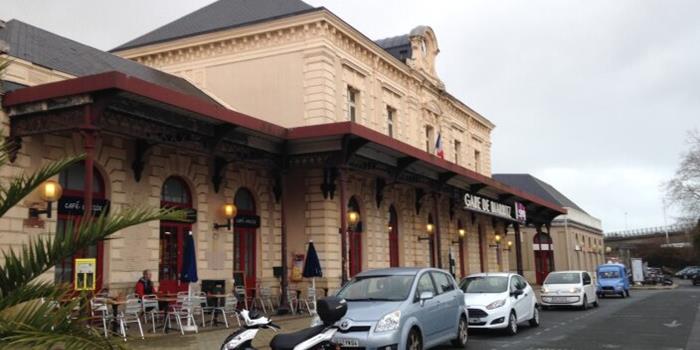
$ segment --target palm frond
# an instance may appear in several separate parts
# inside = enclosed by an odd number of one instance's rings
[[[24,303],[36,300],[58,300],[69,292],[70,289],[68,285],[62,284],[58,284],[51,282],[33,282],[21,286],[11,293],[0,299],[0,310],[5,310]]]
[[[79,251],[106,239],[111,235],[125,228],[156,220],[165,220],[180,221],[184,220],[186,214],[183,210],[163,209],[129,208],[118,214],[99,216],[89,220],[84,220],[75,226],[68,226],[64,235],[57,235],[52,239],[37,237],[31,239],[23,247],[18,255],[14,250],[5,251],[4,262],[0,268],[0,297],[5,298],[20,287],[30,282],[63,260],[73,256]]]
[[[4,215],[8,210],[17,204],[45,181],[55,176],[72,165],[84,159],[84,155],[79,155],[50,163],[42,167],[37,171],[29,175],[24,174],[11,180],[6,186],[0,186],[0,217]],[[0,154],[8,154],[3,142],[3,149],[0,150]]]

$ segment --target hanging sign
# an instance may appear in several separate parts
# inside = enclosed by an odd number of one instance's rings
[[[58,209],[57,207],[58,214],[70,215],[75,216],[80,216],[84,214],[84,202],[82,197],[68,196],[62,196],[58,201]],[[93,216],[99,216],[109,211],[109,200],[103,199],[93,199],[92,212],[93,210]]]
[[[75,267],[74,286],[74,290],[79,291],[85,291],[87,290],[92,291],[96,289],[96,258],[84,258],[82,259],[75,259]]]
[[[515,218],[517,222],[521,224],[525,224],[527,220],[526,209],[525,205],[519,202],[515,202],[514,204],[515,210]]]
[[[511,220],[513,220],[513,216],[512,213],[513,209],[511,206],[493,200],[468,193],[464,194],[464,209],[479,212],[490,215]]]
[[[260,216],[256,215],[237,215],[234,219],[234,227],[245,228],[260,228]]]

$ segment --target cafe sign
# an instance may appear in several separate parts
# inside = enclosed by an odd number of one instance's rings
[[[260,228],[260,217],[257,215],[237,215],[234,219],[234,227],[243,228]]]
[[[80,216],[84,214],[85,205],[82,197],[64,196],[58,200],[58,214]],[[92,208],[92,215],[99,216],[109,211],[109,201],[104,199],[93,199]]]
[[[515,218],[517,222],[521,224],[525,224],[527,220],[526,209],[525,205],[519,202],[515,202],[514,204],[515,210]]]
[[[506,219],[513,220],[513,207],[493,200],[468,193],[464,194],[464,209],[478,212]]]

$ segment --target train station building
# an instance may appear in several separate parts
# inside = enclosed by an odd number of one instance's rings
[[[14,19],[0,25],[1,50],[13,61],[3,77],[2,131],[14,144],[11,164],[0,169],[1,181],[55,159],[84,152],[87,160],[58,176],[64,191],[50,218],[28,216],[29,209],[47,205],[34,194],[0,220],[0,246],[4,249],[17,247],[30,237],[44,234],[61,235],[66,224],[83,216],[83,207],[102,214],[137,205],[179,207],[190,211],[190,222],[153,222],[125,230],[79,256],[97,258],[98,287],[130,289],[144,268],[151,269],[161,289],[185,289],[179,279],[184,236],[194,235],[200,279],[225,280],[228,286],[237,272],[247,287],[306,284],[296,273],[309,241],[314,241],[325,274],[316,284],[332,290],[361,270],[393,266],[434,266],[450,269],[458,277],[481,271],[523,270],[529,258],[522,232],[548,233],[553,219],[567,212],[561,204],[507,184],[491,176],[491,133],[496,125],[450,94],[434,69],[440,48],[433,29],[421,25],[393,38],[372,40],[325,8],[315,8],[301,2],[218,1],[107,52],[98,50]],[[71,282],[75,263],[70,259],[45,277],[60,282]],[[231,225],[226,225],[225,206],[233,203],[238,211]]]

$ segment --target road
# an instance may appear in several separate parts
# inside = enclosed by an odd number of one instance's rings
[[[520,327],[519,334],[511,337],[498,332],[488,332],[471,330],[467,349],[472,350],[510,349],[553,350],[625,349],[644,350],[681,349],[700,350],[700,286],[694,287],[687,281],[680,281],[681,286],[675,290],[633,291],[631,297],[626,299],[614,298],[601,299],[599,307],[584,311],[568,309],[547,310],[542,312],[540,328],[530,328],[525,324]]]

